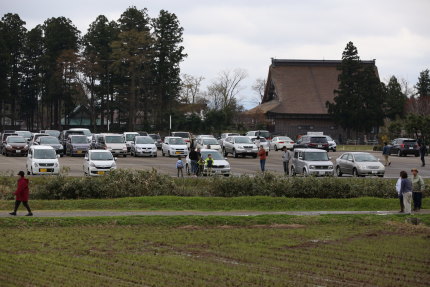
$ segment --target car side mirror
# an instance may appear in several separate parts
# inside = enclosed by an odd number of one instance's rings
[[[329,160],[333,159],[331,158],[333,157],[329,157]]]

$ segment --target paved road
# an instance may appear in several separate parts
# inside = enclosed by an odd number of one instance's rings
[[[161,157],[161,152],[159,152],[158,158],[133,158],[135,157],[118,158],[117,164],[119,168],[140,169],[144,169],[149,170],[153,168],[157,169],[159,172],[175,176],[175,166],[176,158]],[[424,168],[420,168],[420,159],[412,156],[404,157],[390,156],[392,162],[391,166],[387,167],[385,177],[390,178],[397,178],[401,170],[409,171],[415,167],[420,169],[420,175],[430,178],[430,158],[426,157],[429,165]],[[259,160],[251,157],[241,158],[234,158],[229,155],[228,159],[231,165],[233,175],[247,174],[252,175],[259,172]],[[0,173],[6,173],[11,172],[16,174],[20,170],[25,170],[26,162],[26,158],[20,157],[8,157],[0,156]],[[82,166],[83,164],[83,157],[64,157],[60,159],[60,165],[66,167],[70,167],[69,175],[76,176],[83,176]],[[272,172],[279,173],[283,172],[281,156],[281,151],[270,151],[266,164],[266,169]],[[333,161],[343,153],[342,150],[334,153],[330,151],[329,155]],[[374,152],[373,154],[380,159],[383,160],[382,156],[380,152]]]
[[[398,211],[291,211],[281,212],[283,211],[273,212],[247,211],[216,211],[212,212],[198,211],[34,211],[34,217],[94,217],[117,216],[247,216],[270,215],[293,215],[300,216],[333,215],[345,215],[364,214],[385,215],[398,214]],[[430,210],[421,210],[418,214],[430,214]],[[12,217],[6,212],[0,213],[0,217]],[[22,212],[17,215],[20,216],[24,216],[26,212]]]

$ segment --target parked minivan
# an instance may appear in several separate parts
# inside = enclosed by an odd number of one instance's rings
[[[128,153],[127,147],[122,134],[111,134],[105,133],[107,134],[101,134],[98,140],[103,144],[104,144],[107,150],[111,151],[111,152],[114,156],[117,155],[121,155],[124,157],[126,157]]]
[[[294,152],[291,167],[291,173],[294,177],[297,174],[301,174],[305,176],[313,175],[316,176],[333,176],[334,174],[333,164],[328,156],[328,152],[324,150],[307,148],[301,149],[294,149]]]
[[[26,168],[28,175],[41,174],[59,174],[60,167],[58,159],[59,155],[57,155],[55,149],[50,146],[38,145],[34,145],[29,148],[27,159]]]

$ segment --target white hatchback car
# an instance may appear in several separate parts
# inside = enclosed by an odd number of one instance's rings
[[[89,150],[84,159],[83,170],[85,175],[90,176],[97,176],[104,175],[109,172],[117,168],[116,162],[116,158],[113,157],[112,153],[108,150]]]
[[[206,137],[202,137],[196,140],[196,149],[209,149],[216,150],[220,152],[222,152],[222,150],[221,146],[218,141],[214,138]]]
[[[183,138],[181,137],[165,137],[164,141],[162,145],[162,155],[165,156],[166,154],[170,157],[171,156],[187,156],[188,154],[188,148],[187,144]]]
[[[131,155],[136,157],[139,156],[150,156],[157,157],[157,148],[156,146],[153,138],[149,136],[136,136],[133,142],[131,142]]]
[[[59,174],[60,166],[58,159],[59,155],[58,155],[53,147],[49,146],[40,146],[34,145],[30,147],[28,152],[26,165],[27,175],[44,174]]]

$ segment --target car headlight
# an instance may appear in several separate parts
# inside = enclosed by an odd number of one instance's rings
[[[116,163],[114,161],[111,166],[112,168],[115,167],[116,167]]]
[[[35,161],[34,166],[37,167],[38,167],[38,165]]]
[[[89,166],[90,164],[90,167],[95,167],[95,164],[92,162],[90,162]]]
[[[333,169],[333,165],[329,165],[329,167],[328,165],[329,169]]]
[[[54,166],[57,167],[60,165],[57,163],[55,163]]]
[[[127,147],[123,147],[123,150],[127,150]]]
[[[309,168],[311,169],[315,169],[315,165],[310,165]]]
[[[8,149],[12,148],[12,146],[8,144],[7,143],[6,148],[8,148]]]
[[[224,168],[230,168],[230,165],[228,164],[224,166],[226,167]]]
[[[238,145],[237,148],[239,149],[243,149],[243,146],[242,145]]]

